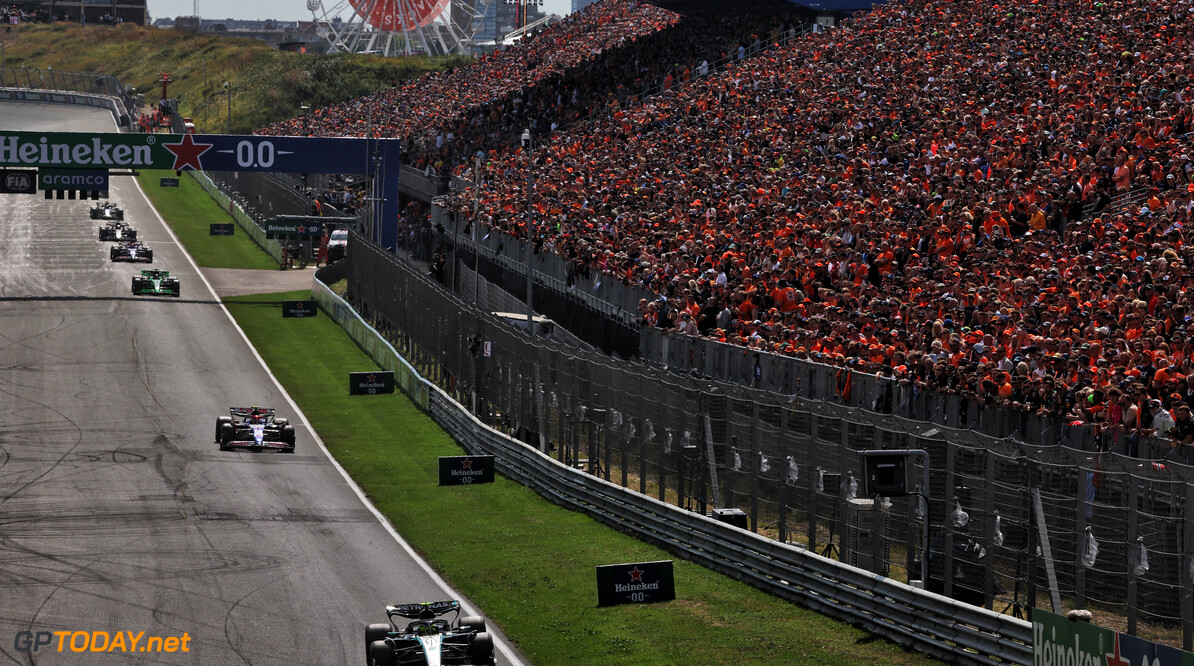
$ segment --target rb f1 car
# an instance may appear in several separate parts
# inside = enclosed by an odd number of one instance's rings
[[[286,418],[276,418],[274,409],[258,407],[237,408],[230,408],[231,417],[218,417],[216,424],[216,440],[221,450],[250,449],[259,451],[268,449],[277,450],[287,453],[293,453],[295,449],[295,431]]]
[[[368,624],[365,636],[367,666],[491,666],[495,664],[492,639],[487,631],[484,619],[476,616],[458,617],[461,609],[459,601],[441,601],[424,603],[386,606],[389,623]],[[440,617],[449,613],[454,613],[451,621]]]
[[[154,270],[142,270],[139,275],[132,276],[132,295],[162,295],[180,297],[180,280],[175,277],[171,277],[168,271],[152,269]]]
[[[153,250],[143,243],[136,241],[132,241],[113,246],[110,250],[110,257],[111,261],[122,261],[133,262],[152,263],[153,259]]]
[[[99,228],[99,239],[102,241],[115,241],[122,242],[133,241],[137,239],[137,231],[122,221],[111,221],[104,226]]]
[[[124,220],[124,211],[118,207],[113,203],[109,202],[105,202],[95,206],[90,209],[90,218],[94,220]]]

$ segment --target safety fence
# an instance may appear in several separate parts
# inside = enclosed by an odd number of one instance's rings
[[[372,322],[386,324],[379,330],[320,280],[345,269],[339,265],[318,272],[311,291],[321,305],[381,367],[394,371],[397,385],[471,453],[494,455],[498,471],[563,506],[586,514],[712,569],[818,611],[849,622],[904,645],[956,664],[1032,663],[1031,625],[1023,620],[959,602],[827,558],[794,544],[768,538],[627,487],[625,473],[621,484],[576,468],[557,457],[520,441],[478,417],[435,382],[423,378],[427,369],[442,375],[444,370],[428,360],[426,347],[414,348],[427,366],[424,370],[390,342],[399,331],[388,327],[389,322],[371,317]],[[348,262],[349,281],[355,284],[355,257],[362,254],[361,237],[353,236],[353,259]],[[435,286],[412,274],[413,281],[434,292]],[[490,318],[482,323],[496,332],[501,324]],[[483,313],[474,312],[479,324]]]
[[[93,104],[107,107],[111,103],[113,113],[121,127],[131,127],[133,114],[144,97],[125,88],[115,77],[99,74],[61,71],[48,67],[44,69],[22,67],[18,68],[0,68],[0,89],[10,88],[35,97],[12,97],[7,99],[64,103],[88,103],[84,100],[67,100],[47,93],[51,91],[72,92],[101,97],[111,100],[108,104]]]
[[[206,172],[189,170],[187,172],[221,208],[227,211],[240,229],[250,237],[253,241],[273,258],[280,266],[284,263],[283,248],[278,241],[266,238],[266,234],[251,214],[245,200],[234,192],[231,196],[221,189],[221,185],[212,180]]]
[[[1130,633],[1139,621],[1170,630],[1188,646],[1194,633],[1190,594],[1194,532],[1194,470],[1180,463],[1144,461],[1099,443],[1059,435],[1058,443],[1036,444],[968,429],[969,419],[938,423],[921,418],[915,391],[896,398],[914,406],[887,413],[816,398],[813,391],[780,392],[765,384],[733,383],[626,362],[528,337],[488,313],[470,307],[397,258],[353,234],[350,240],[348,279],[350,302],[422,376],[470,408],[476,418],[569,466],[676,507],[735,519],[735,508],[749,531],[904,581],[920,578],[920,535],[929,527],[929,590],[1015,615],[1040,604],[1086,606],[1127,619]],[[907,497],[874,500],[857,495],[861,471],[858,452],[873,449],[923,449],[931,456],[927,504]],[[800,386],[828,383],[827,369],[813,367]],[[909,478],[920,479],[921,470],[914,464]],[[855,392],[871,390],[861,381]]]

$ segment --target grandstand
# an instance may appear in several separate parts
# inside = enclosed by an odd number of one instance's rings
[[[1114,433],[1128,459],[1140,454],[1134,443],[1150,436],[1172,444],[1164,462],[1194,464],[1194,345],[1188,334],[1194,324],[1194,251],[1184,237],[1194,206],[1191,10],[1188,2],[912,0],[886,3],[826,31],[804,30],[816,15],[812,4],[760,3],[742,15],[699,11],[712,3],[601,1],[526,41],[465,68],[324,111],[313,134],[360,134],[369,116],[371,132],[407,138],[410,162],[419,169],[482,184],[452,195],[448,209],[494,238],[526,242],[569,263],[571,273],[604,276],[651,292],[634,315],[640,325],[673,337],[700,336],[833,369],[838,400],[851,403],[851,377],[857,371],[915,388],[1090,429],[1102,454],[1106,433]],[[445,243],[421,205],[405,221]],[[532,163],[516,139],[526,126],[538,136]],[[299,126],[292,120],[263,130],[287,134]],[[536,184],[528,210],[528,167]]]

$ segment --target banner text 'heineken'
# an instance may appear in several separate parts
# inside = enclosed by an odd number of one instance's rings
[[[1033,639],[1033,666],[1194,666],[1194,654],[1182,650],[1113,631],[1087,622],[1075,621],[1038,609],[1032,609]]]
[[[316,173],[373,174],[383,161],[397,156],[397,140],[385,139],[176,134],[36,132],[11,131],[0,133],[0,166],[21,167],[52,167],[68,169],[133,168],[169,170],[260,171]],[[394,153],[388,156],[384,147],[389,147]]]

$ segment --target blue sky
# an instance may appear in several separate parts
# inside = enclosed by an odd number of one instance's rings
[[[313,14],[306,9],[306,0],[256,0],[249,2],[242,0],[199,0],[199,13],[202,18],[217,19],[241,19],[310,20]],[[151,18],[171,18],[181,15],[191,15],[193,11],[193,0],[148,0],[148,7]],[[544,8],[548,13],[567,14],[571,8],[571,0],[545,0]],[[347,6],[347,2],[340,0],[323,0],[323,6],[330,9],[340,4]]]

